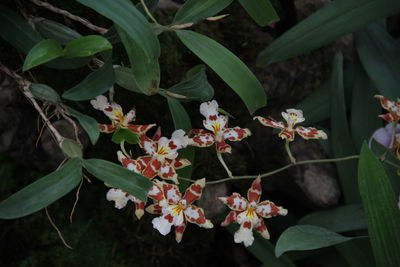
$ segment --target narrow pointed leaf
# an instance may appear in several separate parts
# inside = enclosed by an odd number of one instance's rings
[[[30,90],[34,96],[40,99],[45,101],[58,102],[60,101],[60,97],[58,93],[52,88],[44,84],[34,83],[33,82],[30,86]]]
[[[71,158],[79,158],[81,159],[83,155],[82,149],[79,144],[75,141],[70,139],[65,139],[61,144],[61,148],[65,155]]]
[[[239,2],[247,12],[259,26],[266,26],[270,23],[275,22],[279,20],[279,17],[270,1],[268,0],[239,0]]]
[[[81,37],[83,36],[79,34],[79,33],[66,26],[65,25],[52,20],[44,19],[35,23],[36,29],[43,37],[44,37],[48,39],[53,39],[60,43],[64,45],[72,41]]]
[[[93,118],[87,115],[81,113],[76,110],[71,108],[71,107],[64,105],[63,106],[68,114],[76,118],[79,122],[88,135],[90,140],[93,145],[97,142],[98,139],[100,134],[99,127],[97,121]]]
[[[316,249],[327,247],[335,245],[362,237],[346,237],[324,228],[315,226],[307,225],[301,225],[299,226],[293,226],[284,231],[279,238],[276,245],[275,251],[275,255],[278,257],[284,253],[290,251],[300,251]]]
[[[111,162],[99,159],[90,159],[84,161],[84,166],[87,171],[95,177],[101,180],[106,183],[111,185],[116,188],[122,189],[123,191],[127,192],[132,195],[141,200],[146,201],[147,197],[147,193],[152,185],[152,182],[147,178],[141,175],[135,173],[121,166]]]
[[[372,151],[368,147],[364,142],[360,155],[358,174],[358,179],[360,191],[367,221],[369,235],[377,266],[386,266],[391,267],[400,266],[400,256],[399,252],[400,244],[400,211],[397,205],[398,198],[394,194],[393,189],[383,167]]]
[[[174,25],[189,23],[195,23],[205,18],[213,16],[231,4],[234,0],[200,0],[202,1],[194,0],[188,0],[178,11],[175,16],[173,23]]]
[[[131,68],[121,66],[117,66],[114,70],[116,78],[116,84],[127,90],[132,91],[138,93],[142,93],[142,92],[139,88],[134,76],[133,71]]]
[[[0,203],[0,219],[10,219],[19,218],[33,213],[46,207],[68,193],[76,187],[82,178],[82,168],[79,159],[75,158],[69,160],[59,169],[39,179],[1,202]]]
[[[356,45],[358,54],[363,65],[369,76],[380,93],[390,98],[395,98],[399,96],[399,89],[400,79],[399,75],[400,71],[400,45],[386,30],[382,23],[374,23],[369,25],[355,34]]]
[[[84,57],[91,56],[95,54],[103,51],[112,49],[111,43],[105,38],[101,36],[97,35],[88,35],[90,36],[85,36],[74,40],[70,42],[65,46],[64,51],[64,56],[68,58],[80,57]]]
[[[266,105],[266,95],[262,86],[255,76],[242,61],[231,52],[215,41],[204,35],[190,31],[185,30],[175,31],[181,41],[195,54],[220,76],[242,99],[251,114],[255,112],[258,109]]]
[[[64,54],[63,50],[61,46],[57,41],[50,39],[39,42],[38,44],[37,44],[30,50],[25,59],[23,67],[23,71],[25,71],[42,64],[50,61],[56,58],[63,56]]]
[[[331,2],[289,30],[276,40],[264,50],[260,54],[257,61],[258,65],[263,65],[268,64],[296,56],[327,44],[344,35],[360,29],[364,26],[368,24],[396,13],[400,11],[400,1],[396,0],[336,0]]]

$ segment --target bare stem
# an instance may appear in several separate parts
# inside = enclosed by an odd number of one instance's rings
[[[285,142],[285,149],[290,159],[291,164],[292,163],[296,163],[296,160],[293,156],[291,152],[289,144],[290,143],[287,139]]]
[[[159,24],[155,18],[153,16],[149,10],[147,6],[144,1],[145,0],[140,0],[141,3],[145,11],[148,16],[155,24],[159,25]]]
[[[225,169],[229,177],[233,177],[232,173],[227,166],[223,158],[221,153],[219,152],[217,152],[217,156],[219,160]]]

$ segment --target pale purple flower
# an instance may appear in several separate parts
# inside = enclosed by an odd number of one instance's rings
[[[369,140],[369,145],[371,148],[371,144],[373,139],[379,143],[386,147],[389,147],[391,140],[392,137],[393,123],[389,123],[384,127],[382,127],[376,130],[371,137],[370,142]],[[395,133],[395,137],[397,137],[400,133],[400,124],[397,124]]]

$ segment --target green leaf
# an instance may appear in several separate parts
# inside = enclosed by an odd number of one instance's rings
[[[115,0],[111,1],[107,0],[98,0],[94,1],[88,0],[79,0],[77,1],[95,10],[99,13],[111,20],[125,31],[128,36],[136,42],[136,43],[143,51],[148,58],[158,58],[160,55],[160,45],[156,35],[147,20],[129,0]]]
[[[399,96],[399,89],[400,79],[399,75],[400,71],[400,45],[386,30],[382,23],[375,23],[370,25],[355,34],[356,45],[358,54],[363,65],[369,76],[381,94],[387,97],[395,99]]]
[[[258,25],[263,27],[268,25],[270,23],[275,22],[279,20],[279,17],[270,1],[268,0],[239,0],[239,2],[247,12],[253,19]]]
[[[373,256],[372,249],[368,238],[363,239],[355,239],[348,242],[342,243],[335,246],[336,250],[344,257],[349,264],[349,266],[372,267],[376,267],[375,262]]]
[[[152,186],[152,182],[147,178],[139,174],[133,172],[129,170],[111,162],[99,159],[91,159],[87,160],[84,160],[84,166],[87,171],[94,176],[104,182],[122,190],[132,195],[141,200],[146,201],[148,192],[151,186]]]
[[[134,82],[132,86],[137,88],[143,93],[147,95],[155,94],[158,90],[160,81],[160,69],[157,57],[148,58],[144,52],[135,40],[130,37],[124,30],[116,25],[116,29],[125,48],[132,67],[133,72]]]
[[[203,19],[213,16],[231,4],[234,0],[204,0],[200,1],[196,0],[188,0],[178,11],[175,16],[173,22],[176,25],[188,23],[195,23]]]
[[[180,30],[175,32],[182,42],[195,54],[215,71],[243,100],[251,114],[255,112],[258,109],[266,105],[266,96],[263,87],[254,75],[242,61],[231,52],[215,41],[201,34],[185,30]]]
[[[39,179],[6,199],[0,203],[0,219],[10,219],[19,218],[33,213],[46,207],[68,193],[76,187],[82,178],[82,168],[80,164],[80,160],[76,158],[70,160],[59,169]]]
[[[119,66],[114,69],[114,70],[116,78],[116,84],[117,84],[123,88],[137,93],[141,93],[143,92],[139,89],[135,79],[135,76],[133,74],[133,70],[127,67]]]
[[[61,144],[61,148],[64,154],[69,157],[72,158],[82,158],[83,154],[82,150],[79,144],[73,140],[69,139],[65,139]]]
[[[48,62],[63,55],[63,51],[61,45],[57,42],[54,40],[48,39],[50,40],[45,40],[40,42],[37,44],[30,50],[25,59],[23,67],[23,71],[26,71],[41,64]]]
[[[70,42],[65,46],[64,51],[64,56],[68,58],[81,57],[91,56],[97,53],[111,49],[112,49],[111,43],[105,38],[99,35],[89,35],[74,40]]]
[[[364,213],[360,204],[355,204],[351,205],[347,205],[332,209],[328,210],[319,211],[311,213],[305,216],[299,220],[298,224],[303,225],[312,225],[316,226],[323,227],[332,231],[337,232],[345,232],[359,230],[367,228],[366,222],[364,217]]]
[[[263,264],[262,266],[285,267],[293,267],[297,266],[289,259],[285,255],[278,259],[274,253],[275,247],[270,241],[263,238],[258,234],[254,234],[254,241],[252,245],[245,248],[248,250]],[[233,235],[239,229],[238,225],[231,224],[225,228]]]
[[[396,0],[336,0],[331,2],[289,30],[276,40],[264,50],[260,54],[257,61],[258,65],[268,64],[296,56],[327,44],[344,35],[355,31],[370,23],[382,18],[392,15],[400,11],[400,1]]]
[[[192,127],[190,118],[185,109],[179,101],[173,98],[167,97],[168,104],[173,120],[175,129],[181,129],[186,132],[191,131]],[[188,159],[192,164],[182,169],[177,170],[178,176],[187,178],[191,178],[193,168],[195,153],[194,148],[190,146],[186,147],[186,148],[179,151],[179,157]],[[180,181],[179,186],[182,192],[188,185],[190,183],[186,181]]]
[[[75,117],[79,122],[88,135],[91,142],[94,145],[97,141],[99,137],[100,133],[98,124],[96,120],[89,116],[81,113],[70,107],[65,105],[63,105],[64,108],[69,115]]]
[[[112,87],[115,82],[115,75],[114,70],[112,65],[111,56],[109,56],[102,67],[91,73],[82,81],[77,85],[63,93],[62,97],[69,100],[79,101],[88,100],[93,98],[106,92]]]
[[[185,96],[186,98],[178,100],[185,101],[189,101],[196,100],[204,102],[211,100],[214,96],[214,89],[211,84],[208,83],[207,77],[205,71],[205,65],[197,65],[188,71],[184,80],[173,86],[168,89],[168,91],[177,94]]]
[[[364,143],[360,155],[358,174],[358,179],[362,202],[366,216],[369,236],[377,266],[400,266],[400,256],[399,252],[400,244],[400,211],[397,205],[397,196],[395,196],[389,180],[381,164],[375,156],[373,152],[369,149],[366,143]]]
[[[37,22],[35,24],[36,30],[44,37],[47,39],[53,39],[60,43],[64,45],[70,42],[75,39],[82,37],[79,33],[64,25],[55,21],[46,19],[44,19]]]
[[[30,86],[30,90],[35,97],[45,101],[58,102],[61,100],[59,94],[52,88],[44,84],[34,83],[33,82]]]
[[[351,130],[354,144],[359,152],[365,139],[368,143],[368,141],[372,135],[375,130],[382,126],[382,120],[378,116],[381,112],[381,107],[379,102],[374,97],[376,91],[364,70],[360,68],[355,76],[355,83],[353,91],[351,110]]]
[[[275,255],[278,257],[284,253],[290,251],[300,251],[316,249],[327,247],[363,237],[346,237],[324,228],[315,226],[307,225],[301,225],[299,226],[294,226],[290,227],[282,233],[277,242],[275,250]]]
[[[112,137],[112,141],[117,144],[119,144],[124,141],[125,141],[130,144],[138,144],[139,140],[138,135],[127,129],[119,128],[113,133]]]
[[[350,134],[347,120],[343,81],[343,57],[341,53],[337,53],[334,58],[333,69],[330,86],[331,96],[330,102],[331,112],[331,139],[332,149],[334,157],[343,157],[357,154]],[[350,161],[336,162],[342,190],[345,201],[348,204],[355,203],[359,203],[360,199],[357,183],[357,166],[355,160]]]

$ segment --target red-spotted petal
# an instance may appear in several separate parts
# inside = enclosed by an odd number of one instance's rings
[[[151,214],[161,214],[162,212],[162,207],[157,203],[153,204],[152,204],[146,207],[146,211]]]
[[[180,243],[182,239],[184,231],[185,231],[187,224],[187,223],[185,220],[184,223],[180,225],[175,226],[175,238],[177,243]]]
[[[246,247],[250,246],[254,242],[253,229],[253,225],[251,221],[244,221],[240,226],[239,230],[235,232],[234,237],[234,239],[235,243],[239,243],[243,242],[243,243]]]
[[[255,228],[260,234],[263,238],[268,239],[270,239],[270,235],[266,226],[263,220],[260,220],[260,223]]]
[[[283,122],[275,120],[271,118],[266,118],[259,116],[257,116],[252,119],[258,119],[260,123],[264,125],[265,126],[267,126],[279,129],[285,129],[286,127],[286,126]]]
[[[178,175],[177,174],[174,168],[166,161],[161,165],[161,167],[159,171],[159,176],[164,179],[167,180],[171,180],[176,184],[180,183],[179,182],[177,178]]]
[[[164,182],[163,182],[158,183],[162,186],[165,198],[167,199],[170,204],[176,204],[181,200],[182,196],[179,190],[178,186]]]
[[[239,127],[234,127],[236,128],[231,128],[225,129],[223,133],[224,139],[228,139],[230,141],[239,141],[251,135],[251,133],[249,129],[245,128],[243,129]]]
[[[156,159],[151,159],[145,168],[142,172],[142,175],[150,179],[154,178],[159,172],[161,168],[162,164],[161,162]]]
[[[224,153],[231,153],[231,146],[224,141],[218,141],[220,142],[215,142],[216,146],[216,148],[217,152]]]
[[[126,158],[122,158],[121,160],[122,166],[136,173],[138,173],[140,174],[142,169],[141,165],[136,161],[131,159]]]
[[[226,226],[234,222],[236,222],[237,216],[240,212],[241,211],[230,211],[228,215],[227,215],[225,219],[221,224],[221,226]]]
[[[397,113],[392,112],[390,113],[379,115],[379,117],[390,123],[399,121],[400,117]]]
[[[153,155],[157,150],[157,145],[154,141],[149,138],[144,134],[143,134],[139,136],[139,146],[143,149],[144,149],[147,154],[149,155]]]
[[[219,199],[231,209],[235,211],[243,211],[247,208],[248,204],[248,201],[239,194],[237,193],[233,193],[231,196],[227,197],[219,197]]]
[[[111,133],[115,131],[116,127],[112,125],[104,124],[99,124],[99,128],[100,132],[105,133]]]
[[[146,202],[138,200],[139,199],[134,198],[132,201],[134,202],[135,206],[135,214],[138,219],[142,219],[141,218],[144,214],[144,208],[146,204]]]
[[[260,175],[258,178],[253,181],[252,185],[248,191],[247,194],[247,198],[249,202],[254,202],[258,203],[260,200],[261,195],[262,191],[261,186],[261,180]]]
[[[278,136],[282,138],[283,139],[290,141],[293,141],[295,136],[295,131],[293,130],[290,131],[286,129],[284,129],[278,133]]]
[[[172,168],[179,169],[184,168],[190,165],[191,165],[191,163],[190,161],[186,159],[181,159],[177,158],[173,160],[167,159],[166,159],[170,164],[170,165],[174,167]]]
[[[400,102],[399,99],[396,103],[396,101],[393,101],[381,95],[375,95],[374,97],[380,100],[381,106],[385,109],[390,112],[397,112],[400,111],[396,108],[400,106]]]
[[[314,128],[310,127],[306,127],[298,126],[295,130],[297,133],[305,139],[327,139],[327,137],[326,133],[321,130],[318,130]]]
[[[153,182],[153,186],[150,189],[148,193],[148,197],[155,200],[160,203],[162,203],[163,200],[165,200],[164,192],[163,191],[162,186],[161,186],[158,184]]]
[[[205,130],[199,129],[192,129],[194,130],[190,131],[196,135],[190,139],[190,145],[200,147],[206,147],[211,146],[214,142],[214,135],[211,133]]]
[[[186,201],[186,205],[190,205],[191,204],[195,201],[199,199],[201,197],[202,191],[205,186],[205,178],[197,180],[195,183],[194,183],[189,186],[186,190],[183,199]]]
[[[256,208],[256,213],[260,216],[266,218],[270,218],[279,215],[285,216],[287,214],[287,210],[282,207],[278,206],[277,206],[272,202],[268,200],[267,200],[258,204]]]
[[[194,223],[204,228],[211,228],[214,226],[213,225],[210,220],[206,219],[203,209],[193,205],[189,205],[184,211],[185,217],[189,222]]]
[[[151,128],[157,125],[155,124],[143,125],[129,124],[128,127],[128,129],[137,134],[144,134]]]
[[[140,169],[143,170],[144,170],[152,159],[152,156],[143,156],[138,158],[137,157],[136,162],[140,165]]]

